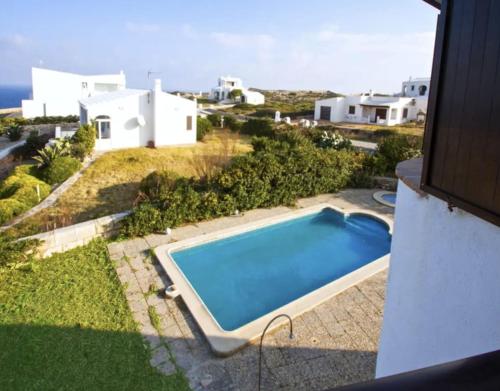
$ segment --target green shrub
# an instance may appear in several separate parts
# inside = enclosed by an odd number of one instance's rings
[[[261,137],[274,137],[274,132],[272,122],[266,119],[250,119],[243,124],[240,130],[242,134]]]
[[[198,117],[197,118],[197,140],[199,141],[203,140],[204,136],[212,131],[213,127],[212,123],[206,118]]]
[[[72,144],[80,144],[84,146],[80,148],[85,152],[85,156],[91,154],[95,146],[96,130],[94,126],[89,124],[80,126],[80,127],[73,136],[71,140]]]
[[[32,175],[37,169],[31,165],[22,165],[15,168],[12,174],[0,184],[0,225],[16,216],[28,210],[32,207],[36,205],[42,200],[47,197],[51,190],[51,186]]]
[[[212,114],[207,115],[207,120],[215,127],[220,127],[221,125],[221,115],[216,113]]]
[[[375,174],[382,175],[394,175],[396,166],[399,162],[420,156],[422,147],[422,138],[402,135],[394,135],[383,138],[378,144],[377,150],[375,154],[373,165]]]
[[[141,181],[140,188],[141,193],[149,200],[160,200],[165,198],[167,194],[174,189],[175,183],[179,177],[177,173],[170,171],[154,171],[148,175]]]
[[[39,242],[38,240],[18,240],[11,238],[4,233],[0,233],[0,266],[6,266],[4,265],[14,264],[14,265],[31,261],[36,255]],[[2,211],[0,208],[0,220]]]
[[[87,155],[87,148],[84,143],[73,143],[70,148],[70,152],[71,156],[79,160],[79,161],[83,161]]]
[[[69,140],[65,139],[61,140],[56,140],[55,144],[48,145],[38,151],[38,155],[33,157],[38,163],[38,167],[42,169],[51,165],[53,161],[61,157],[70,155],[71,151],[71,145]]]
[[[178,178],[167,172],[152,173],[141,182],[141,191],[145,194],[144,201],[124,222],[122,234],[129,236],[142,235],[183,224],[231,214],[237,209],[242,211],[262,207],[269,207],[281,205],[293,205],[298,198],[338,191],[350,184],[364,185],[355,182],[353,176],[364,172],[364,155],[347,150],[323,149],[315,147],[311,141],[296,132],[282,132],[273,139],[265,137],[253,139],[253,152],[233,158],[230,164],[208,180]]]
[[[10,141],[17,141],[21,139],[22,135],[22,129],[20,125],[14,124],[8,127],[6,131],[6,134]]]
[[[225,117],[224,115],[224,127],[229,129],[233,132],[238,132],[240,131],[243,124],[243,122],[237,120],[234,116],[230,115],[226,115]]]
[[[44,181],[52,185],[62,183],[81,168],[81,164],[80,161],[70,156],[61,156],[52,161],[49,165],[40,170],[39,171],[39,177]]]
[[[25,144],[18,147],[13,150],[12,153],[16,158],[21,159],[30,159],[37,154],[37,151],[43,148],[47,143],[50,138],[50,134],[46,134],[38,135],[38,131],[31,131],[30,134],[26,140]]]

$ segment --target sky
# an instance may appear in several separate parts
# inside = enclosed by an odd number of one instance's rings
[[[148,80],[148,71],[156,72],[151,78],[161,78],[165,90],[205,91],[215,85],[220,74],[241,77],[245,86],[267,89],[310,90],[328,90],[344,93],[373,91],[390,93],[399,91],[403,80],[413,77],[430,77],[437,16],[437,11],[422,0],[256,0],[249,1],[197,0],[147,0],[137,1],[95,0],[26,0],[20,1],[0,0],[0,85],[31,85],[31,66],[85,74],[116,73],[122,70],[126,73],[128,88],[150,88],[153,80]]]

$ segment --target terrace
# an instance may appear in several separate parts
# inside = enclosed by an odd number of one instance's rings
[[[165,300],[161,294],[162,289],[172,283],[150,250],[160,245],[193,237],[290,212],[288,207],[277,208],[251,210],[240,216],[227,217],[174,229],[171,235],[152,235],[123,242],[112,243],[108,246],[111,257],[115,261],[119,278],[125,288],[127,298],[134,317],[140,326],[140,331],[153,349],[151,364],[167,374],[175,373],[176,365],[184,370],[192,388],[208,390],[256,390],[259,358],[258,344],[254,343],[227,358],[217,357],[210,349],[209,344],[181,298]],[[266,390],[276,388],[318,390],[373,379],[375,367],[385,294],[386,272],[380,272],[357,284],[297,317],[293,321],[295,339],[289,340],[287,327],[281,327],[268,333],[263,344],[263,385]],[[361,208],[392,218],[392,208],[385,207],[373,200],[371,190],[345,190],[337,194],[325,195],[299,200],[298,207],[303,208],[325,203],[344,209]],[[167,342],[172,358],[163,342]]]

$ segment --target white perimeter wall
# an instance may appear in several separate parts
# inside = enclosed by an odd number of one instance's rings
[[[400,181],[398,189],[394,232],[382,331],[377,361],[376,377],[381,377],[500,349],[500,228],[460,210],[450,213],[445,202],[431,196],[423,198]]]
[[[104,150],[145,146],[149,140],[154,140],[154,129],[153,106],[152,97],[150,97],[148,102],[148,92],[144,92],[144,94],[129,96],[103,103],[90,105],[88,108],[88,118],[89,122],[100,115],[106,115],[110,117],[111,125],[111,139],[106,139],[96,140],[96,150]],[[139,115],[143,116],[145,120],[145,125],[141,127],[137,120]]]
[[[196,102],[163,92],[159,91],[154,91],[155,118],[154,122],[154,138],[156,146],[192,144],[196,144],[196,129],[197,107]],[[192,130],[187,130],[187,116],[192,116]]]

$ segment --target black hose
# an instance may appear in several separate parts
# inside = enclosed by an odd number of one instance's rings
[[[275,317],[271,320],[269,322],[265,328],[261,336],[259,350],[259,362],[258,383],[258,390],[260,391],[261,389],[261,383],[262,361],[262,348],[264,337],[268,329],[275,320],[281,317],[286,317],[289,321],[290,326],[290,330],[289,339],[293,339],[294,335],[293,334],[293,324],[292,320],[290,316],[286,314],[280,314]]]

